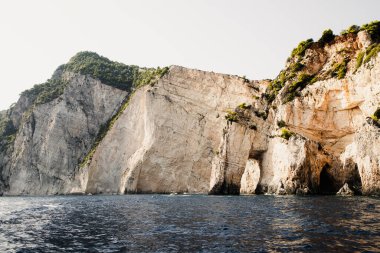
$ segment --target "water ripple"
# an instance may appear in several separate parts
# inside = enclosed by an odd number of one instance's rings
[[[190,196],[144,195],[131,195],[127,196],[83,196],[39,197],[0,197],[0,252],[305,252],[380,252],[380,200],[375,198],[361,197],[351,197],[319,196],[313,197],[277,196]]]

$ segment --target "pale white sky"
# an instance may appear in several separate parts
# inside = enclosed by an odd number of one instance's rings
[[[302,40],[309,38],[318,39],[324,29],[331,28],[336,33],[353,24],[361,24],[380,19],[380,0],[260,0],[115,0],[0,0],[0,110],[8,108],[10,104],[17,101],[20,92],[48,79],[59,65],[67,62],[69,58],[79,51],[87,50],[94,51],[113,60],[125,63],[149,67],[176,65],[230,74],[245,75],[252,79],[274,78],[283,66],[292,49]]]

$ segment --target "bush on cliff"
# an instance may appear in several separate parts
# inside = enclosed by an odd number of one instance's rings
[[[162,68],[158,67],[157,69],[152,68],[148,69],[143,69],[139,71],[139,73],[134,81],[134,87],[137,87],[135,88],[145,85],[153,85],[153,83],[163,76],[168,72],[169,68],[167,67]]]
[[[289,138],[294,135],[294,133],[285,128],[283,128],[281,129],[281,133],[280,137],[285,139],[287,140],[291,139]]]
[[[372,40],[376,42],[380,42],[380,21],[376,21],[378,20],[374,21],[373,21],[367,24],[364,24],[360,29],[361,31],[365,31],[368,32],[371,37]]]
[[[70,59],[70,60],[65,66],[65,70],[90,76],[101,81],[106,84],[124,90],[129,90],[133,86],[134,80],[138,78],[139,72],[139,67],[132,65],[130,66],[117,62],[110,61],[108,58],[98,55],[97,53],[85,51],[86,52],[80,52]]]
[[[237,122],[238,120],[238,116],[236,112],[234,111],[228,110],[225,116],[225,119],[229,122]]]
[[[372,120],[372,122],[375,126],[380,127],[380,108],[377,108],[373,115],[370,116],[370,117]]]
[[[14,141],[16,136],[17,130],[14,126],[12,122],[9,118],[8,115],[4,114],[6,115],[0,115],[0,151],[3,151],[7,149]]]
[[[328,29],[324,31],[321,37],[318,41],[318,43],[322,44],[323,45],[330,42],[334,40],[335,36],[333,33],[334,32],[330,29]]]
[[[380,43],[376,43],[378,44],[374,44],[367,48],[366,53],[366,55],[363,61],[363,63],[366,63],[370,61],[371,59],[372,58],[377,56],[380,51]]]
[[[298,46],[294,49],[293,50],[291,54],[291,57],[300,56],[300,57],[304,56],[305,52],[313,43],[313,39],[308,39],[308,40],[300,42]]]
[[[347,30],[343,30],[341,33],[341,35],[354,34],[358,33],[360,30],[360,26],[354,25],[350,26]]]
[[[333,67],[331,74],[332,77],[337,77],[339,79],[343,79],[345,76],[347,72],[347,65],[349,61],[349,59],[344,59],[342,62],[338,63],[336,63]]]
[[[34,87],[28,90],[22,92],[21,95],[26,96],[33,100],[35,105],[47,103],[51,101],[60,96],[63,92],[67,84],[67,82],[66,82],[59,78],[60,79],[50,79],[44,83],[40,84],[34,85]]]

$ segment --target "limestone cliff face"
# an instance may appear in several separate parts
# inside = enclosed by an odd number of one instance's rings
[[[80,162],[90,149],[100,128],[118,109],[128,93],[104,84],[92,78],[77,74],[65,73],[63,77],[68,83],[63,94],[49,103],[42,104],[31,108],[31,101],[25,96],[21,96],[17,104],[10,111],[10,117],[18,129],[18,133],[12,146],[12,152],[7,154],[2,160],[2,177],[7,187],[3,190],[6,194],[13,195],[28,194],[37,195],[65,193],[65,188],[70,185]]]
[[[146,192],[165,193],[174,192],[207,193],[209,189],[212,161],[218,150],[224,130],[227,125],[224,115],[227,108],[233,108],[238,104],[251,101],[253,96],[258,95],[257,84],[248,82],[239,77],[210,73],[175,66],[170,68],[169,73],[157,82],[153,87],[147,86],[135,92],[131,99],[127,108],[97,148],[92,160],[81,171],[82,175],[78,175],[78,187],[74,191],[93,193],[125,193]]]
[[[159,78],[147,76],[138,80],[148,80],[147,84],[131,90],[109,86],[88,74],[80,74],[68,71],[57,73],[65,82],[62,94],[50,101],[38,104],[29,96],[22,96],[16,105],[5,113],[0,114],[0,129],[7,138],[1,141],[0,158],[1,173],[0,192],[6,194],[65,194],[88,193],[94,194],[159,193],[255,194],[262,193],[285,194],[330,194],[335,193],[380,194],[380,115],[380,60],[377,40],[367,31],[356,31],[345,35],[325,38],[318,42],[306,41],[294,50],[285,68],[275,80],[251,81],[237,76],[225,75],[173,66],[166,72],[159,72]]]

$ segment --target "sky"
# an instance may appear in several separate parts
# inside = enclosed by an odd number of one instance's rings
[[[179,65],[191,68],[243,76],[253,79],[275,78],[284,65],[291,51],[300,41],[310,38],[317,40],[325,29],[330,28],[337,34],[352,24],[360,25],[375,20],[380,20],[380,0],[260,0],[98,0],[0,0],[0,110],[6,109],[17,100],[22,91],[47,80],[58,66],[66,62],[79,51],[94,51],[115,61],[147,67]]]

